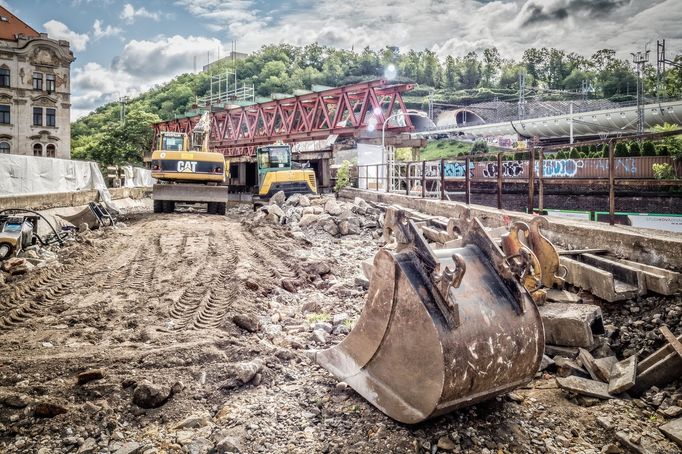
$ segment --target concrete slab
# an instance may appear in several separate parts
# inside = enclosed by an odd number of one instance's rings
[[[561,356],[555,356],[554,360],[557,370],[557,375],[561,377],[576,376],[584,378],[589,378],[590,374],[584,369],[575,361],[571,359],[565,358]]]
[[[682,447],[682,418],[678,418],[665,424],[658,429],[664,433],[667,437]]]
[[[615,436],[618,441],[626,450],[628,452],[635,454],[653,454],[654,451],[650,450],[642,444],[637,444],[630,440],[630,435],[622,431],[618,431]]]
[[[579,353],[578,357],[583,367],[589,374],[593,380],[600,381],[605,381],[607,380],[602,380],[597,371],[595,363],[595,359],[590,352],[582,348],[579,348]]]
[[[637,378],[635,386],[630,390],[630,394],[635,395],[640,395],[652,386],[664,386],[674,380],[679,379],[682,369],[682,358],[674,349],[672,345],[667,344],[658,350],[650,355],[639,363],[637,367]],[[682,342],[682,334],[676,339]]]
[[[613,397],[608,392],[608,385],[605,383],[575,376],[564,377],[557,377],[556,379],[558,386],[564,389],[574,393],[602,399],[612,399]]]
[[[562,346],[590,348],[595,345],[594,335],[604,334],[604,329],[601,308],[595,305],[558,303],[551,303],[539,307],[545,330],[545,341],[549,344]]]
[[[578,357],[579,351],[577,347],[568,347],[545,344],[545,354],[551,357],[560,356],[565,358],[574,359]]]
[[[629,390],[635,385],[637,373],[637,356],[634,355],[613,365],[609,379],[608,392],[612,394],[620,394]]]
[[[608,383],[610,379],[611,372],[613,365],[619,362],[615,356],[610,356],[608,357],[595,359],[595,366],[597,374],[601,380]]]
[[[640,294],[640,289],[638,286],[617,280],[612,272],[604,270],[590,263],[584,263],[579,260],[561,256],[559,262],[567,268],[566,282],[588,291],[594,295],[609,302],[620,301],[633,298]]]

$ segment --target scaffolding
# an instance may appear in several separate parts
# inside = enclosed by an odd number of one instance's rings
[[[235,71],[226,67],[223,72],[210,76],[209,89],[207,94],[196,101],[198,107],[207,107],[218,106],[222,107],[241,102],[255,102],[255,88],[253,84],[249,85],[243,82],[240,85]]]

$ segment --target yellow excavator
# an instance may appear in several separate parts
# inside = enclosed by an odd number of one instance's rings
[[[207,203],[207,213],[225,215],[228,196],[228,187],[226,182],[225,160],[223,154],[207,150],[210,131],[210,117],[207,111],[194,128],[191,137],[185,133],[165,131],[161,132],[152,155],[151,164],[152,177],[160,182],[153,185],[153,196],[154,212],[174,212],[176,202],[199,203]]]
[[[292,161],[291,145],[279,143],[257,148],[258,178],[258,190],[254,197],[254,209],[264,204],[277,192],[283,191],[287,197],[295,193],[306,194],[317,194],[317,186],[315,172],[309,168],[305,168],[300,164]]]

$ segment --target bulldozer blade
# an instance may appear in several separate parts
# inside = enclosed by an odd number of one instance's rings
[[[377,408],[395,420],[409,424],[414,424],[499,395],[530,381],[538,370],[544,348],[544,333],[539,312],[527,292],[517,282],[501,278],[488,255],[473,243],[437,255],[441,265],[455,266],[455,260],[441,257],[457,255],[467,266],[459,286],[448,288],[453,305],[448,307],[451,317],[446,317],[436,295],[437,290],[422,262],[423,258],[413,247],[395,253],[382,249],[376,255],[365,307],[353,330],[339,345],[316,353],[316,362],[340,380],[345,382]]]

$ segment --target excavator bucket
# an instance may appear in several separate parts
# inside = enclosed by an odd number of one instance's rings
[[[431,250],[416,226],[400,211],[386,219],[394,219],[392,227],[399,245],[395,253],[382,248],[376,255],[365,307],[353,330],[339,345],[315,354],[317,363],[349,385],[378,409],[397,421],[412,424],[488,399],[529,382],[537,371],[543,354],[544,333],[539,313],[526,289],[520,285],[505,263],[505,257],[476,219],[472,220],[463,247],[445,250]]]

